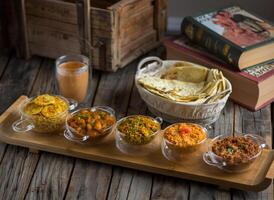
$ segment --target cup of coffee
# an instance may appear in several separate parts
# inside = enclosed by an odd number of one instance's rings
[[[61,95],[67,98],[71,98],[79,102],[83,102],[88,98],[90,91],[89,92],[90,78],[90,72],[89,68],[90,63],[88,58],[82,55],[66,55],[59,57],[56,61],[56,76],[58,88],[60,95]]]

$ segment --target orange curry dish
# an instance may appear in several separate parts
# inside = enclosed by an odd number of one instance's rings
[[[105,135],[106,130],[113,126],[114,125],[116,121],[114,116],[105,111],[98,110],[94,111],[92,111],[87,109],[83,109],[78,112],[74,115],[68,120],[68,125],[76,131],[76,133],[82,136],[88,135],[92,138],[96,138],[96,137]]]
[[[206,139],[206,133],[204,129],[200,126],[195,124],[189,123],[178,123],[180,124],[175,124],[166,129],[164,133],[164,136],[169,142],[178,147],[184,148],[196,146],[197,145]]]

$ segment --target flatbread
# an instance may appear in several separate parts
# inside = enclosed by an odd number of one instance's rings
[[[216,69],[209,69],[204,67],[189,63],[185,62],[178,62],[164,71],[160,71],[156,73],[152,74],[147,74],[141,75],[138,79],[139,84],[149,91],[165,98],[179,102],[190,102],[194,103],[213,102],[217,101],[224,97],[226,88],[226,82],[222,72]]]
[[[176,80],[185,82],[198,83],[206,81],[206,78],[209,70],[203,67],[184,66],[178,66],[176,67],[171,68],[161,75],[161,78],[169,80]]]

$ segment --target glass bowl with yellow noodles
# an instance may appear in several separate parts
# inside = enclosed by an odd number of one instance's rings
[[[117,122],[116,129],[116,134],[115,138],[116,142],[116,147],[122,152],[127,154],[138,155],[145,155],[151,153],[156,150],[160,143],[159,137],[156,136],[160,133],[161,128],[162,118],[158,117],[154,118],[148,116],[140,115],[133,115],[121,119]]]
[[[21,118],[13,123],[12,127],[15,132],[25,132],[32,131],[40,133],[49,133],[58,132],[64,129],[65,121],[69,111],[77,107],[77,102],[71,99],[67,99],[58,95],[54,95],[44,94],[31,98],[27,99],[21,104],[20,109]]]
[[[196,153],[206,140],[207,138],[207,130],[201,126],[197,124],[191,123],[178,123],[168,126],[163,132],[164,136],[163,137],[162,144],[161,146],[162,152],[165,158],[171,161],[178,161],[180,162],[184,160],[188,157],[191,157],[191,154]]]

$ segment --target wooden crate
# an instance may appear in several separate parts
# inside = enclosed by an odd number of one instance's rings
[[[166,0],[94,0],[90,2],[90,0],[19,0],[23,10],[22,15],[24,27],[22,31],[25,32],[24,54],[20,54],[27,58],[33,55],[38,55],[52,58],[56,58],[65,54],[84,54],[90,56],[92,65],[94,68],[107,71],[114,71],[126,65],[134,59],[150,50],[158,45],[164,33],[166,25]]]

